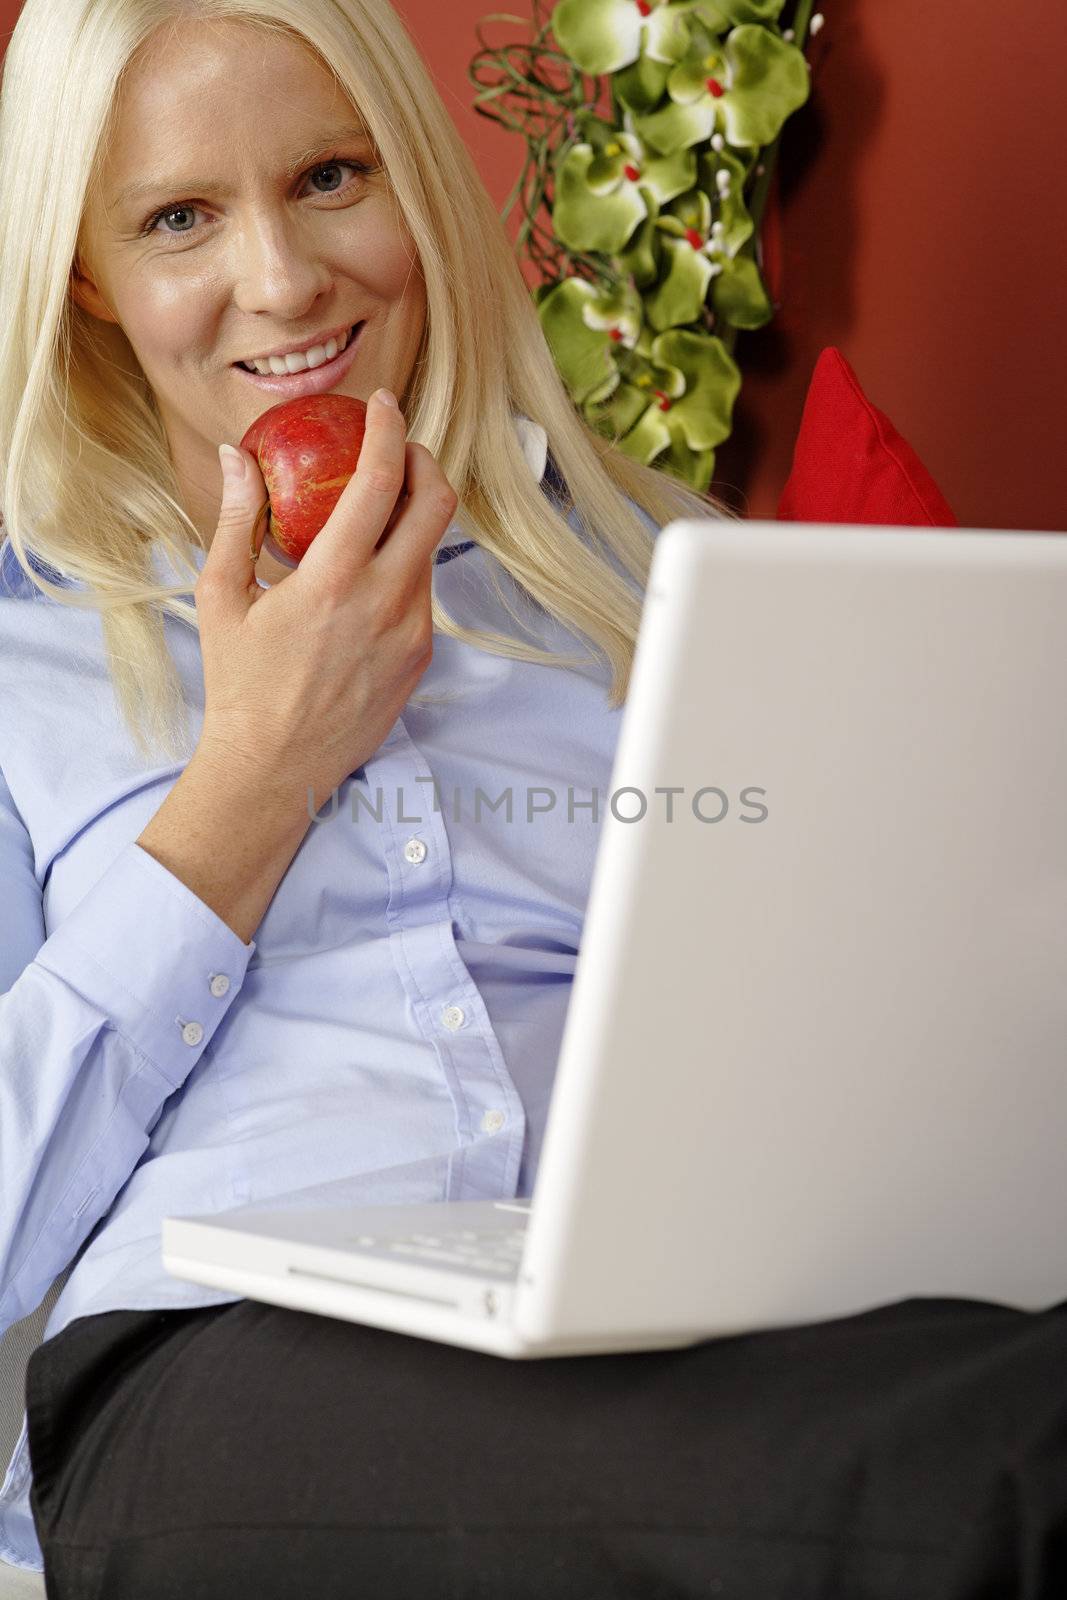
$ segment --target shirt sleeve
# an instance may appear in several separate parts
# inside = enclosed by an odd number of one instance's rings
[[[185,884],[136,843],[128,844],[52,934],[46,938],[41,888],[36,881],[31,840],[0,772],[0,878],[5,911],[0,930],[0,1333],[35,1309],[111,1205],[142,1156],[167,1098],[186,1081],[240,989],[256,942],[246,944]]]

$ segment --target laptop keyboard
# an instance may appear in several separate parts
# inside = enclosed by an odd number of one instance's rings
[[[524,1228],[503,1231],[439,1230],[431,1234],[422,1232],[403,1235],[376,1236],[368,1234],[350,1236],[346,1242],[359,1247],[435,1264],[510,1277],[517,1276],[524,1244]]]

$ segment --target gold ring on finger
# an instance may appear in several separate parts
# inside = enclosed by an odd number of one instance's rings
[[[269,528],[269,516],[270,504],[269,499],[259,509],[252,532],[250,547],[250,556],[253,563],[258,562],[262,540],[260,536],[261,525],[264,538]]]

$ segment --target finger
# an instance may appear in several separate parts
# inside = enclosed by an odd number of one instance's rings
[[[398,407],[385,404],[375,394],[367,407],[367,425],[355,472],[344,487],[330,515],[301,561],[301,570],[312,576],[329,575],[332,581],[357,574],[370,560],[405,484],[406,422]]]
[[[210,586],[231,599],[250,599],[250,590],[260,593],[254,579],[255,562],[266,528],[267,491],[255,457],[242,449],[223,444],[218,448],[223,474],[222,497],[217,527],[200,574],[206,588]]]
[[[433,553],[453,519],[458,505],[458,497],[431,453],[420,443],[410,443],[406,453],[408,496],[404,504],[398,508],[393,525],[374,556],[375,570],[386,580],[415,574],[432,559]]]
[[[407,443],[405,451],[405,480],[404,487],[397,499],[384,529],[375,547],[375,553],[382,548],[410,501],[410,469],[409,465],[410,453],[414,447],[411,443]]]

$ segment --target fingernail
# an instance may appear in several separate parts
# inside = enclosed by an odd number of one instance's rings
[[[226,480],[242,480],[245,472],[245,465],[243,457],[240,452],[233,447],[225,443],[221,443],[218,448],[223,475]]]
[[[399,410],[397,398],[387,388],[379,388],[372,396],[373,399],[383,405]]]

